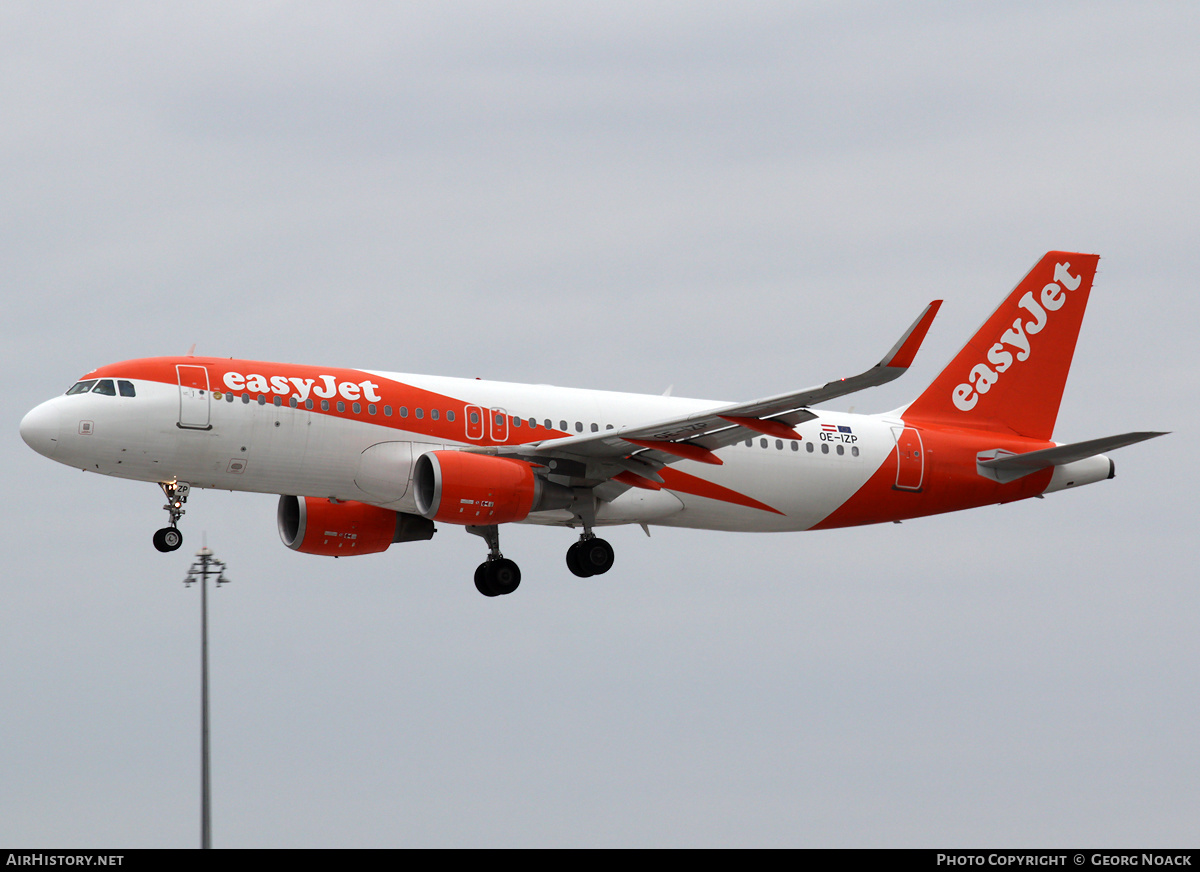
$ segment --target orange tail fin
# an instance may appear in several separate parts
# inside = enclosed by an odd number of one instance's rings
[[[965,428],[1012,432],[1025,437],[1050,440],[1099,258],[1092,254],[1049,252],[1040,260],[929,387],[904,412],[905,421],[926,422]]]

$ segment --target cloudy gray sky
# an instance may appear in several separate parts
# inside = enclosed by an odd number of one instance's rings
[[[0,275],[5,293],[3,583],[0,641],[0,845],[184,847],[198,844],[198,597],[180,582],[204,533],[235,581],[212,595],[214,843],[219,846],[1175,846],[1194,843],[1200,803],[1198,594],[1193,557],[1198,477],[1187,448],[1197,423],[1196,295],[1200,133],[1200,9],[1189,3],[333,3],[7,3],[0,4]],[[274,497],[198,491],[187,507],[184,551],[161,556],[149,537],[165,520],[157,487],[85,475],[33,455],[16,434],[22,413],[103,362],[187,352],[558,384],[738,400],[818,383],[871,365],[931,298],[947,302],[907,377],[831,406],[881,412],[912,399],[1045,250],[1093,250],[1103,256],[1055,436],[1065,442],[1143,428],[1175,434],[1118,452],[1116,480],[1036,501],[893,525],[809,534],[761,535],[614,529],[615,570],[584,582],[566,572],[567,531],[506,528],[502,546],[525,572],[518,594],[489,601],[470,582],[484,545],[455,527],[381,555],[335,561],[294,554],[277,540]]]

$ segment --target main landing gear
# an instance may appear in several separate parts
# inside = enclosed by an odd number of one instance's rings
[[[485,539],[489,549],[489,557],[476,569],[474,577],[476,588],[482,594],[490,597],[510,594],[516,590],[520,583],[521,577],[520,569],[514,561],[504,558],[499,550],[497,525],[467,526],[466,530]]]
[[[583,578],[606,573],[612,567],[615,557],[613,547],[606,541],[589,532],[582,534],[580,540],[571,545],[566,552],[566,562],[569,569],[575,576]]]
[[[584,578],[603,574],[610,570],[614,562],[614,550],[608,542],[595,536],[593,529],[596,519],[596,501],[592,491],[577,491],[575,500],[572,505],[572,511],[583,527],[583,532],[578,541],[569,547],[566,554],[566,562],[569,569],[575,576]]]
[[[156,531],[153,536],[153,543],[156,549],[161,552],[173,552],[181,547],[183,539],[181,532],[177,528],[178,519],[185,513],[183,506],[186,502],[190,491],[190,483],[173,481],[159,483],[167,499],[167,503],[163,508],[169,513],[169,526]]]
[[[497,525],[484,526],[467,526],[466,530],[485,539],[489,548],[489,555],[486,561],[478,566],[474,574],[475,586],[480,593],[489,597],[512,594],[521,582],[521,572],[516,562],[503,557],[499,550]],[[614,550],[608,542],[590,533],[586,533],[567,550],[566,560],[568,567],[575,576],[583,578],[603,574],[611,568],[614,562]]]

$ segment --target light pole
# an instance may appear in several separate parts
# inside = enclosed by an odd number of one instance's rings
[[[201,848],[211,849],[211,839],[209,741],[208,670],[207,601],[207,580],[210,575],[216,575],[216,586],[229,582],[223,574],[225,563],[213,557],[212,551],[205,544],[196,554],[198,559],[193,563],[183,582],[188,587],[198,579],[201,583],[202,637],[201,654],[202,668],[201,681],[202,685],[201,714],[201,779]]]

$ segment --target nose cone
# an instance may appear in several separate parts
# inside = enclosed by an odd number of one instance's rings
[[[56,402],[51,400],[36,407],[25,415],[20,424],[20,433],[22,438],[33,450],[47,457],[52,457],[59,446],[61,423],[61,414]]]

